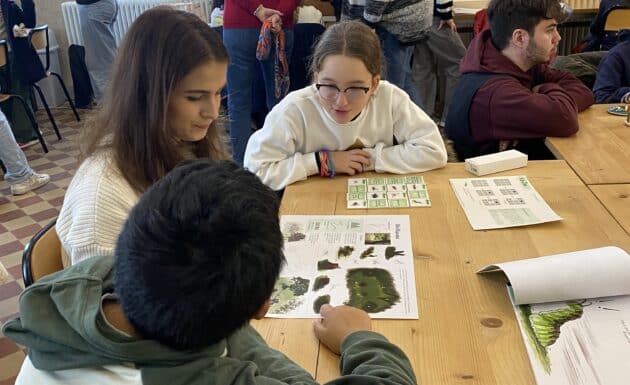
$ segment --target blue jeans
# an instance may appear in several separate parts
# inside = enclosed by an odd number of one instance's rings
[[[279,101],[275,96],[274,66],[275,48],[273,44],[268,60],[262,61],[256,60],[256,50],[260,29],[223,29],[223,40],[228,52],[230,60],[227,76],[229,125],[230,129],[230,136],[234,161],[242,165],[245,151],[251,132],[251,118],[253,99],[265,98],[267,107],[270,111]],[[261,71],[266,95],[253,95],[253,86],[256,75]],[[293,30],[285,30],[285,52],[288,60],[291,56],[293,41]]]
[[[384,55],[386,62],[386,72],[384,79],[392,83],[407,92],[413,102],[420,106],[420,98],[417,90],[413,83],[411,67],[411,60],[414,49],[414,45],[407,45],[402,43],[392,34],[382,28],[377,28],[376,31],[380,38]]]
[[[33,171],[28,164],[24,154],[17,144],[13,135],[11,128],[5,115],[0,110],[0,158],[6,169],[4,179],[10,184],[20,183],[33,175]]]
[[[77,5],[82,36],[84,41],[86,65],[89,73],[95,98],[99,102],[110,79],[112,67],[117,47],[112,26],[116,18],[118,10],[118,5],[116,0],[100,0],[95,3],[87,5]]]

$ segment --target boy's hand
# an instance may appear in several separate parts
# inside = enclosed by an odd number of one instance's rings
[[[322,319],[314,321],[314,332],[317,338],[332,351],[338,355],[340,352],[340,347],[344,339],[353,332],[365,330],[371,330],[371,321],[368,315],[365,311],[349,306],[340,306],[334,307],[327,304],[320,307],[320,312]]]
[[[354,175],[363,172],[365,168],[370,165],[370,154],[364,150],[354,149],[355,150],[341,151],[335,151],[330,153],[333,161],[335,173],[338,174],[343,174]]]

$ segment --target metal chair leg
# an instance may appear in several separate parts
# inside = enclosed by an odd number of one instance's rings
[[[31,108],[27,105],[25,101],[22,97],[18,95],[12,96],[18,100],[24,108],[26,114],[31,122],[40,143],[45,153],[48,153],[48,149],[44,139],[41,133]]]
[[[55,76],[58,80],[62,88],[67,100],[69,103],[72,110],[73,111],[77,121],[81,121],[78,113],[72,101],[68,91],[63,80],[58,73],[50,72],[51,75]]]
[[[36,84],[32,84],[33,87],[37,92],[38,93],[46,111],[58,139],[61,140],[62,138],[53,116],[43,93],[40,87]]]

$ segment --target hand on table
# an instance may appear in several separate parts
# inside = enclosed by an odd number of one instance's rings
[[[333,161],[335,173],[338,174],[343,174],[354,175],[363,172],[366,167],[370,166],[370,154],[364,150],[354,149],[355,150],[341,151],[335,151],[330,153]]]
[[[334,353],[339,354],[341,345],[344,339],[352,333],[358,331],[371,330],[371,321],[368,315],[365,311],[349,306],[341,306],[333,307],[330,305],[326,304],[321,306],[320,311],[322,318],[313,322],[315,336]]]

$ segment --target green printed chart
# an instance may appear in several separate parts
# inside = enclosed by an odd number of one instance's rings
[[[357,178],[348,178],[347,207],[351,209],[368,209],[391,208],[422,207],[430,207],[431,203],[425,182],[422,176],[393,176],[389,177]]]

